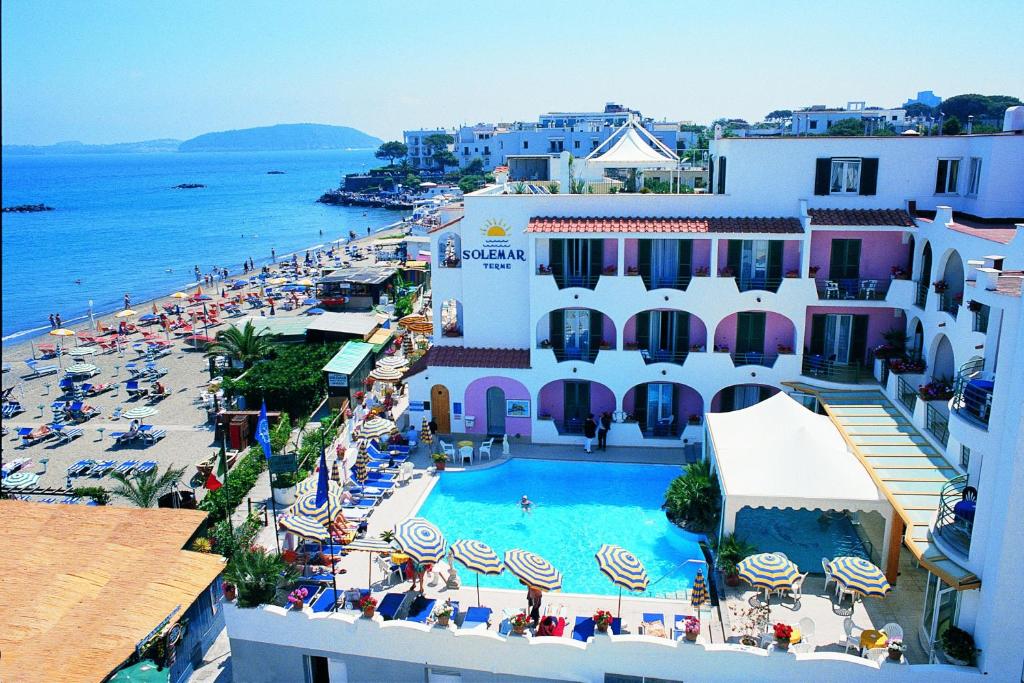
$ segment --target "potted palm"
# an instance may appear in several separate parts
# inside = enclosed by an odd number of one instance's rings
[[[739,538],[734,533],[726,536],[719,542],[716,558],[717,567],[722,571],[725,576],[726,585],[733,587],[739,585],[739,579],[737,571],[737,566],[741,560],[756,551],[755,547],[743,539]]]
[[[297,487],[297,473],[281,473],[274,476],[271,482],[271,486],[274,502],[283,506],[289,506],[295,502]]]
[[[238,598],[237,605],[241,608],[250,608],[273,602],[280,588],[295,581],[298,575],[294,568],[286,563],[280,555],[259,547],[254,546],[249,548],[239,548],[232,556],[224,575],[224,580],[235,586]]]

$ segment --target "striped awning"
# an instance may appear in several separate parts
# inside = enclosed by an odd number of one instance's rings
[[[562,585],[562,574],[549,562],[543,558],[531,552],[519,549],[514,549],[506,552],[504,558],[505,565],[511,573],[528,585],[544,591],[551,591],[560,590]]]
[[[617,545],[603,544],[595,555],[600,570],[616,585],[631,591],[640,591],[645,590],[648,584],[648,577],[644,566],[633,553]]]
[[[469,569],[479,574],[492,575],[500,574],[504,569],[501,560],[491,547],[477,540],[460,540],[452,543],[451,548],[454,558],[463,564]]]

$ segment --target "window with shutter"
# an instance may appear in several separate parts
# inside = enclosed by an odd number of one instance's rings
[[[875,195],[877,191],[878,158],[861,158],[860,188],[859,195]]]
[[[858,279],[860,275],[859,271],[862,240],[858,239],[833,239],[831,245],[829,279],[835,281],[853,279]]]
[[[816,161],[816,166],[814,188],[814,195],[828,195],[830,182],[831,164],[832,160],[829,158],[818,158]]]
[[[717,191],[718,194],[725,194],[726,182],[726,173],[727,165],[726,166],[727,159],[723,155],[719,160],[719,169]]]

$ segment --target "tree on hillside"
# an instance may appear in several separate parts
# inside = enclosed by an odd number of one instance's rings
[[[474,158],[469,164],[461,169],[462,176],[475,175],[482,175],[484,172],[482,159]]]
[[[905,107],[906,116],[909,117],[920,117],[918,116],[928,117],[937,115],[935,109],[924,104],[920,103],[914,103]]]
[[[833,136],[855,136],[864,134],[864,122],[858,118],[847,118],[835,122],[827,129],[827,134]]]
[[[454,137],[448,134],[433,134],[423,138],[423,145],[430,150],[429,155],[438,169],[443,172],[445,167],[450,166],[458,166],[458,159],[448,149],[448,145],[454,144]]]
[[[382,144],[375,153],[375,157],[383,160],[388,159],[390,167],[394,165],[396,159],[403,158],[408,154],[408,149],[407,145],[399,141],[389,141]]]
[[[783,121],[792,117],[792,110],[774,110],[765,116],[765,121]]]
[[[960,120],[955,116],[951,116],[943,122],[941,131],[943,135],[959,135],[962,131],[962,126]]]
[[[484,186],[485,180],[482,175],[472,174],[470,175],[463,175],[458,184],[463,193],[467,193],[472,192]]]
[[[458,159],[452,152],[444,148],[434,150],[431,158],[439,171],[443,171],[447,166],[458,166]]]

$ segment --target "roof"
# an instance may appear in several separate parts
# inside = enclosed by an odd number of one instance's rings
[[[313,322],[313,316],[299,315],[297,316],[261,316],[244,318],[232,321],[231,324],[241,329],[248,323],[252,323],[256,332],[264,330],[271,334],[280,335],[284,337],[304,337],[308,326]]]
[[[405,376],[412,376],[430,367],[506,368],[511,369],[526,369],[530,367],[530,353],[528,349],[507,349],[451,346],[432,346],[425,355],[413,363]]]
[[[306,330],[351,335],[366,338],[380,325],[377,316],[372,313],[346,312],[327,312],[316,317],[308,323]]]
[[[384,349],[395,334],[395,327],[383,328],[384,327],[378,329],[365,341],[373,346],[373,352],[378,353]]]
[[[849,452],[839,431],[828,417],[814,413],[785,393],[780,393],[747,408],[726,413],[708,413],[706,419],[723,493],[736,510],[745,505],[785,508],[877,510],[889,507],[884,497],[854,455]]]
[[[333,270],[330,275],[321,278],[316,282],[323,283],[345,282],[363,284],[381,284],[393,276],[398,271],[391,267],[352,267]]]
[[[20,682],[70,680],[99,681],[110,675],[161,622],[180,606],[181,616],[225,568],[221,556],[181,550],[205,518],[207,513],[187,510],[44,504],[13,500],[0,500],[0,543],[6,550],[0,554],[0,576],[4,577],[5,604],[0,613],[0,679]]]
[[[633,121],[629,121],[612,134],[608,141],[603,143],[585,158],[589,162],[614,167],[627,167],[674,166],[679,160],[678,156],[648,132]],[[614,137],[622,133],[616,140]]]
[[[917,227],[913,219],[904,209],[832,209],[814,208],[808,210],[814,226],[878,226]]]
[[[1008,244],[1013,241],[1016,234],[1016,227],[989,227],[981,225],[970,225],[966,224],[961,221],[952,223],[947,225],[949,229],[990,241],[1002,244]]]
[[[541,233],[570,232],[660,233],[762,233],[803,234],[803,228],[799,218],[725,217],[532,217],[525,232]]]
[[[345,344],[338,352],[322,369],[323,371],[347,375],[354,373],[360,365],[373,351],[373,345],[365,342],[351,341]]]

